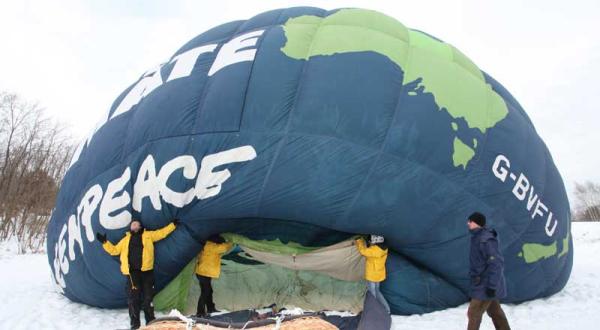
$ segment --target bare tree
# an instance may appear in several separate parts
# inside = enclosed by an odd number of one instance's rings
[[[575,183],[575,204],[574,221],[600,221],[600,184],[589,181],[582,183]]]
[[[45,228],[51,213],[61,180],[67,168],[74,149],[73,143],[64,126],[48,117],[43,109],[36,103],[31,103],[12,93],[0,92],[0,241],[15,236],[19,243],[19,251],[42,249],[45,235]]]

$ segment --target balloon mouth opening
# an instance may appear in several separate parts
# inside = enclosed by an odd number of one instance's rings
[[[363,233],[356,233],[332,229],[333,226],[323,225],[300,221],[283,219],[267,218],[258,218],[249,217],[245,218],[200,220],[198,221],[185,221],[186,226],[188,226],[193,237],[199,242],[204,244],[207,239],[214,235],[228,236],[233,235],[238,235],[254,241],[277,241],[287,245],[299,245],[308,249],[314,249],[333,245],[359,235],[363,235]],[[207,222],[210,222],[211,232],[205,232]]]
[[[232,311],[259,308],[275,304],[280,308],[292,308],[297,307],[307,310],[337,310],[358,313],[362,310],[366,289],[364,278],[364,259],[358,252],[354,243],[356,234],[336,230],[321,226],[295,221],[271,219],[245,218],[239,219],[209,220],[224,224],[219,232],[205,232],[198,241],[202,242],[211,235],[219,234],[229,242],[235,243],[235,247],[222,256],[220,277],[212,280],[214,299],[217,309]],[[195,297],[199,294],[196,281],[192,281],[187,297],[194,297],[188,309],[193,312]],[[197,224],[190,229],[199,229],[203,225]],[[198,223],[192,221],[186,223]]]

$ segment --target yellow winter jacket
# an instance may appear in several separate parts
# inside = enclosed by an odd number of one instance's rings
[[[198,260],[195,272],[198,275],[213,278],[217,278],[220,276],[221,266],[221,255],[231,249],[233,245],[232,243],[222,243],[220,244],[209,241],[207,241],[204,247],[198,256]]]
[[[145,230],[142,234],[142,243],[143,247],[142,254],[142,262],[141,271],[153,270],[154,260],[154,243],[168,236],[177,227],[172,223],[158,230]],[[120,255],[121,271],[124,275],[129,275],[129,265],[128,256],[131,233],[127,232],[125,236],[115,246],[109,241],[107,241],[102,245],[105,251],[114,256]]]
[[[386,276],[386,272],[385,265],[388,253],[388,249],[383,250],[378,245],[374,245],[367,247],[364,239],[357,239],[356,242],[357,248],[360,254],[366,258],[365,267],[365,280],[373,282],[381,282],[385,280]]]

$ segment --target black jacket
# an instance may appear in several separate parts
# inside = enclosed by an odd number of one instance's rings
[[[142,256],[143,248],[142,237],[143,229],[136,233],[131,232],[131,237],[129,243],[128,250],[128,256],[129,266],[130,270],[141,270],[142,262]]]

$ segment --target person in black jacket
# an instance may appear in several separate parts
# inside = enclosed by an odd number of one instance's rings
[[[506,296],[506,287],[504,275],[504,260],[499,248],[498,235],[496,231],[486,227],[486,217],[478,211],[469,216],[467,223],[471,235],[470,248],[470,266],[469,273],[471,281],[470,290],[469,294],[471,298],[468,310],[468,330],[475,330],[479,329],[484,311],[492,318],[495,328],[505,330],[510,329],[506,316],[498,300]]]

